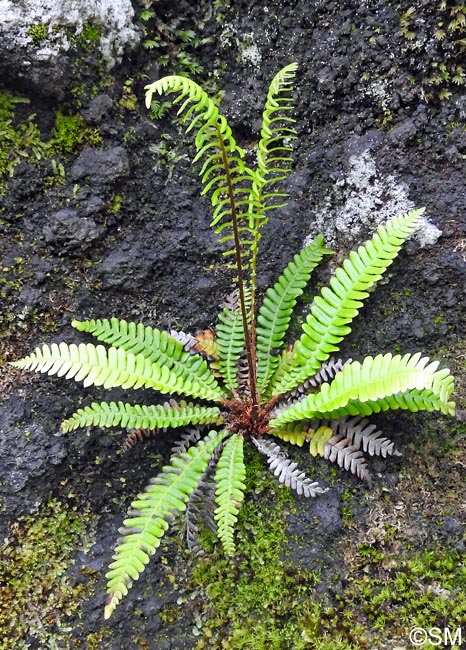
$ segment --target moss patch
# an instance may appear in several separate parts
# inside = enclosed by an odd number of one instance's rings
[[[73,562],[73,554],[77,547],[83,547],[88,541],[85,530],[89,525],[89,513],[70,508],[57,501],[50,501],[37,515],[22,519],[13,525],[7,539],[2,544],[0,556],[0,573],[2,577],[0,588],[0,650],[19,649],[33,647],[55,648],[68,639],[73,628],[69,625],[70,621],[78,619],[83,600],[89,597],[91,589],[90,582],[73,585],[67,571]]]

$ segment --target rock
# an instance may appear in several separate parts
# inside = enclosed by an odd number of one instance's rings
[[[134,11],[130,0],[63,0],[59,2],[52,0],[0,0],[0,73],[4,78],[22,81],[29,88],[31,84],[41,95],[63,97],[67,80],[71,79],[73,54],[80,48],[80,37],[97,48],[108,69],[112,68],[121,61],[125,48],[135,46],[139,41],[139,33],[133,23]]]
[[[393,129],[387,136],[387,141],[390,145],[402,148],[405,147],[408,142],[414,138],[417,132],[416,125],[412,119],[408,119],[400,125]]]
[[[30,416],[29,410],[26,403],[19,397],[14,396],[0,404],[0,456],[2,460],[0,467],[0,493],[3,499],[3,511],[14,511],[15,515],[33,512],[50,491],[46,481],[44,481],[42,489],[28,488],[28,484],[34,479],[44,475],[50,470],[50,466],[59,464],[67,454],[62,438],[54,436],[44,430],[42,426],[36,422],[28,424],[26,428],[22,420]]]
[[[78,216],[78,211],[73,209],[63,209],[51,215],[46,226],[43,229],[44,238],[48,244],[57,245],[67,250],[75,248],[85,249],[93,243],[103,233],[103,228],[97,225],[92,218]]]
[[[121,145],[110,149],[102,151],[90,147],[86,147],[79,156],[71,169],[70,178],[74,181],[80,181],[88,177],[90,184],[101,186],[104,183],[111,183],[129,174],[129,159],[126,150]]]
[[[111,112],[113,105],[112,99],[107,94],[100,94],[90,101],[88,107],[81,112],[85,120],[90,124],[99,125],[105,122]]]

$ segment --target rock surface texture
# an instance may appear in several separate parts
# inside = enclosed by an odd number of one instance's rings
[[[272,213],[263,236],[257,279],[263,291],[308,239],[321,231],[335,253],[318,272],[299,309],[301,318],[315,290],[351,249],[368,239],[380,222],[414,207],[426,207],[425,220],[366,303],[340,353],[344,358],[420,349],[457,374],[457,404],[465,408],[466,218],[466,113],[465,26],[449,4],[417,0],[336,2],[332,0],[131,2],[127,0],[0,0],[0,477],[0,541],[7,584],[12,584],[13,566],[8,558],[31,526],[20,518],[38,517],[53,497],[80,516],[89,538],[74,552],[59,585],[46,583],[47,567],[38,572],[24,602],[0,590],[0,641],[16,633],[14,648],[84,648],[104,650],[241,649],[269,650],[407,648],[410,626],[443,627],[466,619],[453,568],[463,563],[466,526],[464,493],[466,434],[463,423],[427,415],[388,414],[376,421],[396,442],[404,456],[373,462],[371,486],[298,452],[296,460],[330,490],[320,501],[297,497],[281,508],[282,530],[290,531],[286,550],[274,560],[275,592],[239,590],[247,576],[252,590],[271,550],[253,545],[283,492],[259,481],[250,505],[259,512],[252,530],[247,521],[240,525],[240,560],[203,568],[193,584],[190,571],[197,563],[178,545],[163,549],[107,625],[103,625],[104,573],[129,502],[167,460],[173,438],[166,433],[121,454],[122,433],[87,429],[60,436],[60,422],[78,407],[104,399],[151,400],[120,391],[87,390],[72,382],[28,375],[6,365],[44,342],[89,340],[70,328],[70,320],[114,317],[193,332],[211,326],[230,287],[218,240],[210,227],[210,205],[201,197],[190,134],[184,135],[164,97],[149,112],[144,105],[144,85],[167,73],[188,74],[221,100],[221,109],[251,160],[259,134],[262,107],[270,80],[282,66],[295,60],[299,65],[295,96],[296,140],[293,169],[284,189],[290,194],[286,207]],[[71,592],[51,610],[44,605],[67,583]],[[235,584],[223,588],[218,577],[235,576]],[[400,596],[385,592],[396,576]],[[459,609],[448,619],[445,608],[456,601]],[[236,595],[228,605],[219,605],[228,590]]]
[[[94,57],[100,56],[106,67],[110,69],[121,62],[125,50],[137,45],[140,35],[134,24],[134,11],[131,0],[0,0],[0,74],[10,79],[20,81],[24,86],[31,85],[39,92],[47,95],[62,96],[65,90],[64,85],[70,83],[72,61],[79,49],[79,42],[89,37],[95,42]]]

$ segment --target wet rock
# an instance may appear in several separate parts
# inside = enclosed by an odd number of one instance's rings
[[[71,209],[65,209],[52,214],[43,230],[43,234],[47,244],[57,246],[72,251],[74,248],[85,249],[92,245],[92,243],[100,237],[104,229],[100,226],[90,217],[80,217],[77,210]]]
[[[85,179],[92,185],[111,184],[119,179],[127,177],[129,173],[129,158],[126,149],[120,145],[116,147],[102,151],[90,147],[86,147],[79,156],[71,169],[70,176],[73,181],[79,181]]]

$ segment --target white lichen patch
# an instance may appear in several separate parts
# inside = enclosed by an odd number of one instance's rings
[[[377,170],[375,161],[368,150],[361,154],[349,158],[347,175],[335,183],[333,196],[328,196],[316,211],[313,221],[313,231],[304,244],[308,244],[317,232],[324,232],[327,246],[336,248],[351,247],[357,243],[362,242],[376,230],[377,226],[386,222],[391,218],[422,206],[415,205],[409,197],[407,185],[391,175],[382,176]],[[420,247],[434,244],[441,235],[441,231],[424,216],[413,235]]]
[[[8,42],[8,47],[20,51],[34,44],[30,29],[41,25],[47,31],[43,42],[36,43],[35,58],[40,61],[50,60],[69,48],[69,41],[65,32],[68,27],[74,34],[79,35],[88,23],[98,26],[101,34],[99,46],[103,59],[109,68],[120,62],[125,46],[137,44],[141,36],[133,23],[134,11],[131,0],[62,0],[58,2],[54,0],[0,0],[0,27],[4,37]]]
[[[259,67],[262,61],[262,55],[257,45],[254,40],[254,34],[243,34],[241,41],[238,42],[239,49],[241,62],[249,64],[254,66]]]

